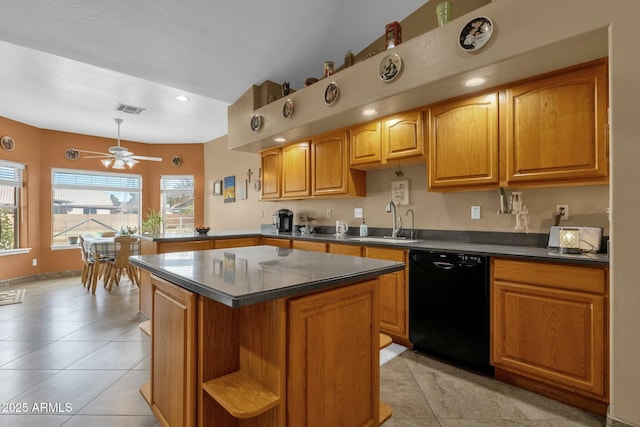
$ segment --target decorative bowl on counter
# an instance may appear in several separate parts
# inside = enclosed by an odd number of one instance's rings
[[[200,235],[207,235],[210,229],[210,227],[206,226],[197,226],[199,227],[195,227],[195,229],[198,233]]]

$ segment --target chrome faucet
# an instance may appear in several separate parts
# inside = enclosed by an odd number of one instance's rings
[[[402,222],[401,218],[397,218],[396,207],[393,201],[389,201],[386,206],[386,213],[392,213],[392,223],[393,221],[392,230],[392,238],[396,238],[402,229]],[[399,221],[399,226],[398,224]]]
[[[411,214],[411,230],[410,239],[415,239],[414,217],[414,213],[412,209],[408,209],[406,213],[407,216],[410,212]]]

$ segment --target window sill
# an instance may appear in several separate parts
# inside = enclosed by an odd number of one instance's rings
[[[67,245],[61,245],[51,246],[51,250],[54,251],[59,250],[78,249],[80,245],[76,244],[69,244]]]
[[[23,254],[31,252],[32,248],[22,248],[18,249],[6,250],[0,251],[0,256],[9,256],[14,255]]]

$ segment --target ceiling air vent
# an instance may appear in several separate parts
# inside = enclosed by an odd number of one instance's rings
[[[129,114],[133,114],[137,115],[146,110],[145,108],[138,107],[119,103],[115,108],[115,110],[123,112]]]

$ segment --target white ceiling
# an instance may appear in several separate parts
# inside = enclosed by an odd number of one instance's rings
[[[341,65],[346,51],[358,52],[382,35],[385,24],[403,19],[429,0],[341,0],[305,1],[294,0],[217,2],[209,0],[143,0],[133,1],[111,0],[0,0],[0,10],[4,19],[0,29],[0,116],[41,128],[114,138],[118,132],[113,118],[122,117],[121,137],[125,140],[152,143],[187,143],[208,141],[227,134],[227,107],[253,85],[268,80],[276,82],[290,81],[292,89],[300,89],[306,77],[320,77],[325,59]],[[146,108],[139,116],[113,110],[120,103]],[[190,96],[190,102],[179,102],[174,97],[179,94]]]

